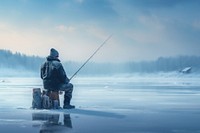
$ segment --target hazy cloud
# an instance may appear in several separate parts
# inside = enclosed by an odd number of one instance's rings
[[[56,25],[56,29],[59,31],[64,32],[73,32],[77,29],[76,28],[72,26],[59,25],[57,27]]]

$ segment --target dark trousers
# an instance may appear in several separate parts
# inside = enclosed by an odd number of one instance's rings
[[[60,91],[64,91],[65,92],[64,97],[64,105],[69,105],[72,97],[73,88],[73,84],[69,83],[65,84],[62,84],[59,90]]]

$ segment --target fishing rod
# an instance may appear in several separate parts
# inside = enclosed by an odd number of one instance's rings
[[[82,69],[93,56],[99,51],[102,46],[103,48],[103,44],[104,46],[108,40],[113,36],[111,34],[97,49],[96,50],[83,64],[71,77],[69,80],[69,81]]]

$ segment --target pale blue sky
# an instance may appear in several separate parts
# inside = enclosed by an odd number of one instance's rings
[[[139,61],[144,60],[154,60],[161,56],[196,55],[200,55],[200,0],[0,0],[0,49],[8,49],[14,52],[16,51],[31,55],[47,56],[51,47],[56,48],[60,53],[60,58],[65,61],[69,60],[80,61],[86,60],[101,43],[111,34],[114,35],[92,60],[94,61],[109,62]]]

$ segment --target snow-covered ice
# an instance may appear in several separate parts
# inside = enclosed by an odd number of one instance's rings
[[[0,78],[0,133],[14,133],[18,132],[23,133],[62,133],[66,132],[77,133],[200,133],[200,128],[199,124],[200,116],[200,75],[188,75],[172,73],[160,73],[158,74],[146,74],[124,75],[118,75],[110,77],[76,77],[72,82],[74,85],[72,104],[76,105],[76,109],[70,110],[34,110],[30,109],[32,101],[32,88],[42,88],[42,82],[40,78]],[[60,96],[62,106],[63,95]]]

